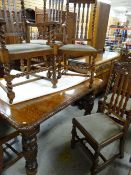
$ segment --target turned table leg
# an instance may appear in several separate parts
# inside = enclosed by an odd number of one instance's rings
[[[29,175],[36,175],[37,173],[37,169],[38,165],[37,160],[37,153],[38,149],[37,142],[37,136],[36,136],[39,131],[39,127],[34,128],[29,130],[25,130],[27,131],[22,132],[22,144],[24,157],[26,161],[25,167],[26,169],[26,174]]]
[[[83,108],[85,111],[84,115],[90,115],[94,105],[95,96],[93,92],[85,96],[85,98],[83,100]]]
[[[92,113],[91,112],[93,108],[94,104],[95,96],[93,92],[90,92],[90,93],[81,98],[73,103],[72,106],[78,106],[79,109],[84,109],[85,111],[84,115],[88,115]]]

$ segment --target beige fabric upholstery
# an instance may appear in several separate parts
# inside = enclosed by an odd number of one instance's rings
[[[66,50],[72,51],[74,51],[87,52],[85,51],[90,52],[88,51],[92,52],[96,52],[96,49],[88,45],[74,44],[68,44],[66,45],[65,45],[61,47],[60,46],[60,50],[63,50],[68,51]]]
[[[31,52],[32,50],[32,52],[35,51],[36,51],[51,50],[52,48],[51,47],[47,45],[34,44],[28,43],[24,43],[26,44],[14,44],[6,45],[6,47],[8,50],[10,54],[22,52],[29,52],[27,51]]]
[[[30,40],[30,43],[33,44],[39,44],[46,45],[47,44],[47,40],[41,39],[35,39],[37,40],[33,39],[35,40]],[[64,44],[60,41],[55,41],[55,44],[61,45]],[[24,40],[22,43],[26,43]]]
[[[95,140],[99,143],[101,143],[106,140],[110,138],[118,133],[122,131],[122,127],[114,122],[113,120],[106,116],[108,115],[101,113],[95,113],[97,114],[86,115],[88,116],[77,117],[76,119],[89,134],[90,132],[90,134],[93,138]]]
[[[47,44],[47,40],[37,39],[39,40],[30,40],[30,43],[35,44],[41,44],[46,45]],[[60,41],[55,41],[55,44],[60,44],[61,46],[62,42]]]
[[[131,110],[131,98],[130,98],[127,103],[126,109],[127,111]],[[106,102],[109,103],[110,103],[111,98],[112,94],[112,93],[108,95],[107,98]],[[118,103],[118,106],[121,99],[121,95],[120,94],[118,101],[117,105]],[[116,95],[118,94],[115,94],[114,99],[116,99]],[[114,100],[115,101],[111,103],[113,103],[116,101]],[[124,101],[123,100],[123,102],[124,102]],[[122,106],[123,106],[123,105],[122,104]]]

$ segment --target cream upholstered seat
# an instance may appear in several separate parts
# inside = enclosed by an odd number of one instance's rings
[[[74,44],[67,44],[59,48],[59,50],[67,51],[70,52],[68,51],[72,51],[75,52],[73,51],[87,52],[85,51],[90,52],[96,52],[96,49],[88,45]]]
[[[51,50],[52,48],[48,45],[33,44],[29,43],[24,43],[26,44],[22,43],[24,44],[14,44],[6,45],[7,50],[8,48],[9,54],[15,53],[13,52],[17,53],[21,52],[24,53],[22,52],[27,52],[36,51],[34,52],[38,51],[43,50],[41,51],[46,50]]]
[[[90,133],[92,137],[97,143],[101,143],[108,139],[112,138],[114,136],[122,131],[123,127],[117,124],[105,114],[103,113],[95,113],[97,114],[86,115],[88,116],[77,117],[76,120],[77,118],[76,122],[78,121],[81,126],[89,133]]]
[[[47,44],[47,40],[42,39],[38,39],[36,40],[30,40],[30,43],[35,44],[39,44],[46,45]],[[55,41],[55,44],[61,45],[63,43],[60,41]]]

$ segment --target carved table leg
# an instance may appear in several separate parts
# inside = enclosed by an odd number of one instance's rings
[[[38,168],[37,159],[37,153],[38,149],[37,142],[37,136],[36,136],[39,131],[39,126],[36,128],[31,129],[33,130],[28,130],[22,133],[22,142],[23,152],[26,162],[25,169],[26,167],[26,174],[29,175],[36,175],[37,173],[37,166]]]
[[[84,97],[83,102],[83,107],[85,111],[84,115],[88,115],[92,113],[91,112],[93,108],[94,104],[95,96],[93,93],[92,93],[88,94],[88,95]]]
[[[93,109],[95,97],[94,93],[93,92],[86,95],[72,104],[74,107],[75,105],[78,106],[79,109],[84,109],[85,111],[84,115],[88,115],[91,114],[92,109]]]

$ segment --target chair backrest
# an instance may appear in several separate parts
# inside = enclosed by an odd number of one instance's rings
[[[48,20],[51,21],[57,21],[62,23],[62,14],[63,10],[64,0],[44,0],[46,5],[46,7],[48,14]]]
[[[67,0],[67,6],[66,4],[67,12],[67,20],[66,20],[68,23],[69,19],[68,21],[69,12],[73,12],[75,17],[76,17],[76,24],[75,37],[73,42],[75,42],[75,40],[80,41],[78,40],[84,41],[88,41],[87,36],[89,24],[89,16],[91,15],[89,15],[91,4],[94,4],[93,18],[92,21],[92,38],[89,40],[93,41],[94,25],[95,21],[96,9],[96,0]],[[67,27],[68,30],[68,26],[72,24],[70,24],[66,23]]]
[[[43,7],[40,9],[36,7],[35,9],[36,17],[35,16],[36,23],[40,23],[50,21],[50,22],[53,21],[61,22],[62,24],[63,12],[64,0],[43,0]]]
[[[131,114],[131,76],[131,61],[130,63],[126,62],[118,62],[120,63],[115,63],[112,69],[111,73],[107,87],[105,95],[104,100],[103,106],[105,111],[112,116],[112,115],[119,120],[123,122],[127,120],[125,120],[125,115],[127,112]]]
[[[43,0],[43,9],[38,9],[37,6],[35,10],[36,16],[35,14],[36,21],[37,27],[38,25],[39,37],[45,39],[49,38],[47,36],[51,35],[58,40],[63,40],[62,25],[62,24],[64,20],[65,19],[63,13],[64,15],[63,8],[64,4],[64,0]],[[51,27],[51,25],[47,29],[47,25],[43,25],[43,27],[41,27],[41,25],[39,23],[43,24],[47,22],[49,24],[52,24],[53,27]],[[54,34],[50,34],[51,32]],[[45,34],[48,33],[50,33],[49,34]],[[54,27],[53,25],[54,23]]]
[[[26,14],[24,6],[24,0],[2,0],[0,3],[0,18],[3,18],[5,20],[6,24],[5,33],[6,31],[6,36],[19,36],[24,38],[25,40],[27,36],[26,35],[27,26],[25,26],[26,24]]]

